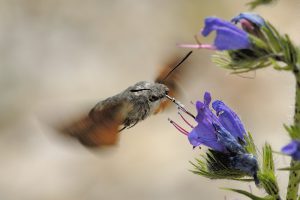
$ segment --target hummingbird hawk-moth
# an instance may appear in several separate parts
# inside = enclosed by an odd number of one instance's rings
[[[127,128],[131,128],[141,121],[153,114],[155,114],[163,110],[170,102],[168,98],[174,102],[174,99],[169,96],[175,96],[178,89],[177,83],[178,77],[178,73],[172,73],[177,67],[187,59],[192,52],[191,50],[174,68],[171,68],[172,65],[165,66],[155,80],[155,82],[141,81],[129,87],[123,91],[117,94],[99,102],[93,107],[87,115],[61,129],[60,131],[67,135],[77,138],[82,144],[88,147],[98,147],[106,145],[114,145],[118,140],[119,132]]]

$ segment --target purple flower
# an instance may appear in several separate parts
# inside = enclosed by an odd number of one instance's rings
[[[173,121],[169,119],[169,120],[179,131],[187,136],[190,143],[194,147],[202,145],[206,146],[211,149],[206,155],[206,169],[211,173],[216,173],[220,175],[221,170],[226,170],[226,174],[224,178],[233,177],[237,174],[252,176],[256,184],[259,184],[259,180],[257,176],[257,172],[259,168],[257,160],[255,156],[247,151],[245,147],[246,142],[244,140],[246,132],[242,123],[234,111],[233,111],[221,101],[217,100],[212,103],[212,106],[215,111],[215,113],[210,109],[211,97],[210,93],[206,92],[204,95],[204,100],[196,102],[197,115],[195,116],[188,111],[177,102],[176,104],[180,110],[192,117],[198,123],[195,127],[185,119],[179,111],[181,118],[193,129],[189,132]],[[203,166],[199,167],[204,170]]]
[[[209,107],[211,100],[211,98],[210,94],[206,92],[204,95],[204,101],[202,102],[198,101],[196,102],[196,106],[198,113],[195,119],[198,123],[198,124],[188,135],[189,142],[195,147],[198,146],[202,144],[218,151],[225,151],[225,147],[218,140],[218,139],[215,128],[213,125],[214,122],[218,124],[218,120],[217,118],[212,112]],[[203,134],[198,134],[201,133]]]
[[[181,116],[186,123],[193,128],[192,131],[189,132],[185,130],[176,123],[172,121],[171,122],[178,130],[188,136],[188,140],[193,147],[204,145],[212,149],[220,152],[239,153],[244,153],[245,151],[241,144],[239,142],[244,139],[246,132],[243,125],[241,121],[234,111],[233,111],[221,101],[217,100],[212,103],[213,109],[217,112],[214,114],[210,108],[211,98],[210,93],[206,92],[204,95],[204,102],[198,101],[196,102],[197,116],[194,118],[197,123],[195,127],[188,123],[186,119]]]
[[[291,156],[294,160],[300,160],[300,141],[296,140],[292,140],[290,143],[283,147],[281,151],[286,154]]]
[[[208,36],[211,32],[216,31],[216,37],[213,45],[205,44],[182,44],[178,45],[178,46],[186,48],[201,48],[206,49],[221,50],[228,50],[247,49],[251,48],[251,44],[250,40],[248,36],[248,33],[241,29],[240,29],[233,24],[229,22],[219,18],[215,17],[209,17],[205,19],[205,25],[201,33],[204,37]]]

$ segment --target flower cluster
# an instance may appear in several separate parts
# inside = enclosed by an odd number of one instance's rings
[[[209,49],[218,51],[216,56],[213,57],[213,62],[222,67],[236,71],[233,73],[241,73],[266,67],[271,66],[279,70],[295,70],[292,68],[298,68],[297,65],[298,56],[297,49],[293,43],[292,43],[287,35],[280,35],[278,31],[269,23],[264,20],[261,16],[253,13],[241,13],[229,21],[216,17],[207,17],[204,22],[204,27],[200,33],[204,38],[215,30],[216,34],[213,44],[203,44],[197,41],[197,44],[179,44],[178,47],[200,49]],[[283,62],[287,65],[282,65]],[[237,26],[238,23],[241,27]]]
[[[247,134],[241,121],[234,111],[233,111],[221,101],[217,100],[212,103],[212,106],[216,113],[215,115],[210,108],[211,98],[210,93],[206,92],[204,95],[204,102],[198,101],[196,103],[196,108],[198,112],[195,119],[198,124],[195,128],[194,126],[191,132],[185,130],[177,124],[180,131],[187,135],[190,142],[194,148],[202,144],[215,150],[223,152],[228,152],[228,148],[226,146],[228,140],[236,141],[236,145],[239,146],[239,142],[242,141],[244,142],[244,136]],[[220,136],[224,135],[224,138],[218,138],[218,132]],[[187,122],[187,120],[184,121]]]
[[[259,15],[248,13],[242,13],[235,17],[229,22],[220,18],[214,17],[209,17],[205,19],[205,25],[201,32],[204,37],[208,36],[211,32],[216,31],[216,36],[213,45],[207,44],[181,44],[178,46],[185,48],[193,48],[206,49],[221,50],[219,51],[227,50],[250,49],[254,46],[253,45],[248,35],[251,34],[258,36],[257,32],[261,26],[265,26],[265,22]],[[233,24],[240,22],[243,29],[241,29]]]
[[[210,93],[205,92],[203,101],[197,101],[195,105],[198,114],[195,116],[178,104],[179,114],[183,120],[192,129],[188,131],[177,123],[171,120],[170,121],[180,132],[187,136],[189,142],[194,148],[203,145],[209,148],[202,157],[202,159],[196,159],[195,163],[191,162],[195,168],[191,172],[212,179],[229,179],[243,181],[250,180],[244,176],[251,176],[257,185],[265,190],[268,195],[263,198],[257,197],[252,194],[242,190],[231,190],[246,195],[252,199],[281,199],[276,175],[271,146],[267,142],[264,146],[260,155],[260,167],[258,163],[256,147],[250,133],[247,133],[240,119],[236,113],[220,100],[216,100],[211,103],[212,99]],[[270,23],[266,21],[259,15],[251,13],[240,13],[229,21],[216,17],[207,17],[204,21],[204,28],[197,34],[206,37],[215,32],[214,42],[211,44],[203,44],[196,39],[197,44],[179,44],[178,46],[183,48],[202,49],[209,49],[215,51],[216,54],[212,57],[214,63],[220,66],[231,70],[235,73],[243,73],[270,66],[277,70],[288,70],[293,72],[299,84],[300,80],[300,57],[299,48],[293,44],[288,35],[279,33]],[[300,115],[297,111],[299,106],[299,87],[297,87],[296,100],[295,125],[285,127],[289,133],[292,140],[290,143],[282,148],[282,152],[292,157],[290,168],[282,168],[290,171],[287,199],[298,199],[298,193],[300,170],[300,130],[299,122]],[[187,114],[193,118],[197,124],[193,125],[184,118],[182,112]],[[261,3],[270,1],[255,0],[250,4],[254,6]]]
[[[212,106],[216,113],[215,115],[210,108],[211,98],[210,93],[206,92],[204,95],[204,102],[198,101],[196,103],[197,114],[195,118],[197,124],[194,128],[181,114],[182,119],[193,129],[190,132],[186,131],[183,127],[171,120],[171,123],[181,132],[187,135],[189,142],[194,147],[204,145],[208,147],[213,151],[220,152],[214,155],[221,155],[218,157],[222,157],[222,163],[226,163],[227,167],[236,170],[240,171],[255,178],[258,169],[258,165],[256,157],[248,152],[245,148],[246,143],[245,138],[247,134],[241,121],[237,114],[221,101],[217,100],[212,103]]]

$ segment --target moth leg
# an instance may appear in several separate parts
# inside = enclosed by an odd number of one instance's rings
[[[127,129],[129,129],[135,126],[138,122],[137,120],[135,123],[130,126],[127,127]],[[125,126],[125,128],[126,128],[126,127]]]
[[[118,132],[121,132],[126,129],[129,129],[135,126],[138,122],[137,120],[135,123],[129,126],[126,126],[126,125],[121,128]]]
[[[126,129],[128,126],[125,126],[123,127],[118,131],[119,133]]]

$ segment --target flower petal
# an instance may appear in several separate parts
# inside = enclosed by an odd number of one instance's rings
[[[294,140],[290,142],[290,143],[283,147],[281,151],[286,154],[292,156],[293,159],[296,160],[300,160],[300,141]]]
[[[199,101],[196,102],[197,113],[196,120],[199,124],[202,120],[206,119],[212,122],[213,121],[218,121],[217,117],[212,112],[209,107],[210,105],[211,100],[211,96],[210,93],[206,92],[205,91],[204,98],[203,102]]]
[[[247,49],[251,47],[248,35],[240,34],[232,30],[225,27],[226,28],[220,28],[217,30],[217,34],[215,39],[214,44],[217,48],[219,50],[232,50],[243,49]]]
[[[205,36],[209,35],[212,31],[216,31],[216,37],[214,43],[214,47],[215,45],[218,50],[229,50],[246,49],[251,47],[251,45],[247,32],[244,31],[240,29],[231,23],[222,19],[214,17],[210,17],[205,19],[205,26],[203,30],[202,31],[202,35]]]
[[[240,119],[234,111],[233,111],[221,101],[217,100],[212,103],[212,106],[215,111],[216,111],[218,118],[219,121],[226,130],[230,132],[230,134],[234,136],[236,139],[239,138],[243,140],[244,136],[246,133],[246,132],[242,123]]]
[[[203,102],[199,101],[196,102],[196,107],[198,112],[203,110],[203,107],[209,108],[209,106],[211,102],[211,94],[209,92],[205,92],[203,99]]]
[[[204,104],[209,107],[211,100],[211,94],[209,92],[205,92],[204,97]]]
[[[219,29],[219,28],[226,27],[236,32],[241,34],[245,34],[245,32],[237,27],[233,24],[220,18],[214,17],[209,17],[205,19],[205,25],[201,33],[205,37],[209,35],[212,31],[215,31]]]
[[[297,151],[298,147],[298,142],[294,141],[291,142],[285,146],[283,147],[281,151],[286,154],[289,155],[291,155]]]
[[[204,99],[203,102],[199,101],[196,102],[196,107],[198,112],[195,120],[199,123],[198,124],[188,135],[188,138],[190,142],[193,146],[198,146],[201,144],[205,145],[209,147],[218,151],[222,151],[225,149],[223,145],[218,142],[218,139],[216,135],[216,132],[212,124],[215,123],[219,123],[217,118],[214,114],[210,109],[209,106],[211,101],[211,97],[210,93],[206,92],[204,95]]]
[[[213,123],[213,125],[217,134],[218,141],[226,148],[229,152],[237,154],[241,153],[245,153],[245,151],[241,145],[238,142],[233,135],[226,130],[222,125],[220,125]]]
[[[214,128],[211,123],[208,123],[204,121],[204,122],[198,124],[188,135],[189,142],[194,146],[198,146],[202,144],[217,151],[223,152],[226,151],[225,147],[219,142],[215,132]]]
[[[231,18],[231,22],[235,23],[235,24],[239,22],[243,19],[244,19],[259,27],[264,26],[266,25],[265,20],[260,16],[256,14],[247,12],[243,12],[245,13],[241,13],[237,16],[232,19]]]

